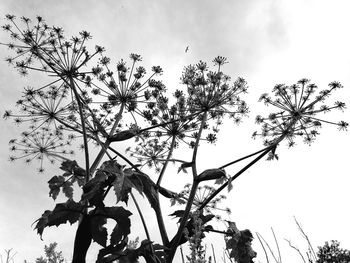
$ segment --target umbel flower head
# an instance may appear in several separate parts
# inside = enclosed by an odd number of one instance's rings
[[[9,63],[14,65],[22,75],[26,75],[29,70],[43,71],[54,76],[58,76],[63,79],[80,77],[84,77],[84,74],[78,70],[83,66],[93,57],[98,53],[102,52],[104,48],[97,46],[94,54],[89,54],[85,45],[87,40],[91,38],[90,33],[83,31],[79,33],[79,36],[73,37],[69,40],[64,38],[63,29],[58,27],[50,27],[44,22],[43,18],[38,16],[35,21],[25,17],[21,17],[19,22],[14,15],[5,15],[8,23],[1,27],[10,34],[13,42],[8,43],[0,43],[15,51],[15,55],[6,59]],[[21,25],[23,25],[23,30]]]
[[[60,161],[68,160],[65,156],[73,154],[75,152],[66,150],[66,147],[70,146],[72,140],[64,140],[63,136],[60,131],[51,131],[47,128],[42,128],[34,132],[26,133],[22,134],[23,138],[20,140],[12,139],[9,143],[11,151],[15,154],[10,156],[10,161],[22,159],[28,164],[35,160],[39,160],[39,165],[38,172],[44,172],[44,160],[47,159],[50,163],[54,163],[56,159]]]
[[[125,151],[130,153],[130,156],[136,158],[138,162],[143,166],[140,167],[147,166],[150,168],[155,167],[156,172],[160,172],[162,165],[165,161],[169,151],[169,147],[168,143],[164,141],[162,142],[155,138],[156,139],[147,140],[141,142],[132,150],[130,146]]]
[[[230,208],[224,208],[218,207],[218,205],[221,201],[226,199],[226,195],[220,195],[210,201],[204,208],[203,211],[204,211],[209,214],[216,214],[216,219],[221,220],[221,215],[217,213],[218,212],[223,212],[229,215],[231,214],[231,212]],[[207,185],[203,185],[205,186],[199,186],[197,189],[192,208],[193,211],[198,209],[206,200],[216,189],[214,187]],[[191,184],[187,184],[184,186],[184,190],[179,193],[178,198],[174,199],[172,199],[172,203],[173,205],[177,203],[180,204],[185,204],[187,199],[188,199],[191,189]],[[213,212],[214,209],[216,212]]]
[[[165,85],[160,81],[154,79],[155,76],[162,74],[162,69],[158,66],[152,66],[152,74],[145,79],[146,71],[144,67],[136,65],[142,60],[140,55],[133,53],[129,55],[132,62],[131,68],[127,68],[127,63],[123,60],[119,61],[116,66],[117,71],[114,73],[110,65],[110,59],[106,57],[102,56],[99,61],[98,65],[92,69],[92,73],[103,85],[96,85],[91,82],[91,78],[87,78],[86,86],[91,87],[91,92],[101,106],[101,110],[110,113],[119,114],[125,110],[131,113],[135,118],[135,114],[140,114],[141,112],[140,106],[144,105],[158,97],[161,93],[165,91]]]
[[[288,86],[281,84],[275,86],[273,91],[277,99],[273,99],[266,93],[260,97],[259,101],[263,101],[267,105],[272,105],[278,111],[271,113],[268,117],[256,116],[256,122],[262,125],[262,133],[254,132],[253,137],[261,136],[265,139],[264,143],[268,145],[279,142],[286,138],[290,147],[294,145],[296,136],[303,137],[303,141],[308,144],[311,144],[319,133],[318,131],[322,124],[330,124],[336,126],[340,130],[347,130],[348,123],[344,121],[334,122],[323,118],[324,114],[335,109],[341,110],[345,110],[345,103],[337,101],[332,105],[326,104],[326,100],[334,90],[342,88],[342,85],[338,82],[333,82],[328,85],[330,89],[320,90],[316,96],[317,85],[313,84],[307,79],[302,79],[295,84]]]
[[[171,104],[168,98],[160,95],[155,102],[151,102],[147,104],[147,109],[142,112],[145,119],[153,125],[157,125],[158,128],[142,135],[147,136],[153,136],[166,138],[166,141],[173,137],[176,141],[176,145],[180,142],[184,142],[192,148],[198,135],[199,128],[205,112],[207,115],[204,127],[205,131],[211,128],[213,132],[207,132],[205,140],[211,143],[215,143],[217,139],[216,134],[219,130],[218,126],[222,124],[223,117],[227,115],[233,119],[235,123],[240,123],[242,117],[248,113],[248,108],[245,102],[240,99],[239,95],[247,91],[247,85],[244,79],[240,78],[232,85],[230,83],[230,78],[221,72],[221,66],[226,63],[226,58],[218,56],[213,62],[218,66],[217,71],[209,71],[206,63],[201,61],[194,66],[190,65],[185,68],[180,81],[187,86],[187,93],[177,89],[174,94],[175,99],[175,103]],[[214,121],[214,125],[209,124]],[[163,123],[165,125],[158,125]]]
[[[221,71],[221,66],[227,63],[224,57],[219,56],[212,61],[217,67],[217,71],[209,71],[206,63],[202,61],[195,65],[190,65],[184,68],[181,80],[183,84],[187,85],[187,90],[188,96],[187,103],[190,107],[192,111],[209,112],[211,119],[220,120],[225,115],[230,116],[236,123],[240,123],[242,116],[248,114],[248,108],[245,102],[240,99],[240,95],[247,92],[248,87],[246,81],[242,78],[238,78],[232,85],[230,82],[230,77]]]
[[[63,122],[67,122],[76,111],[76,104],[70,100],[67,100],[67,95],[68,89],[66,85],[59,87],[52,85],[46,91],[36,90],[30,87],[26,88],[22,99],[17,101],[16,106],[19,107],[20,113],[15,114],[9,110],[5,111],[4,118],[13,118],[16,124],[27,123],[31,123],[31,133],[42,127],[48,127],[53,126],[53,128],[57,130],[61,128]]]
[[[162,139],[166,141],[170,141],[174,140],[176,148],[181,141],[189,145],[194,142],[196,132],[198,131],[200,120],[198,116],[201,112],[192,112],[186,103],[186,99],[182,91],[176,90],[174,95],[176,102],[169,106],[169,99],[162,95],[157,98],[155,102],[148,102],[146,109],[142,113],[142,115],[152,126],[159,125],[158,127],[142,134],[143,137],[148,138],[155,138]]]

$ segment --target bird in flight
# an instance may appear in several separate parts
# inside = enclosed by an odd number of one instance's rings
[[[189,46],[187,46],[185,50],[185,53],[187,53],[189,49]]]

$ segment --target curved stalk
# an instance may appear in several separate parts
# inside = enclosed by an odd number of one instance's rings
[[[243,168],[232,177],[231,176],[231,180],[227,180],[223,185],[222,185],[205,200],[198,209],[198,210],[202,210],[213,198],[217,195],[228,185],[229,181],[233,182],[232,181],[234,180],[258,161],[268,153],[274,146],[270,146],[262,153],[252,161]]]
[[[78,104],[79,114],[81,119],[82,131],[84,146],[85,158],[86,170],[86,174],[85,181],[87,182],[89,181],[90,173],[89,157],[89,153],[88,146],[86,129],[85,124],[85,119],[84,119],[82,107],[83,107],[80,97],[76,89],[73,78],[71,76],[69,79],[70,85],[73,91],[76,98]]]
[[[174,137],[173,135],[172,140],[169,152],[165,162],[163,166],[157,181],[156,186],[159,186],[163,177],[168,164],[173,152],[176,140],[175,142],[175,135]]]
[[[266,149],[272,147],[270,146],[266,147],[265,148],[251,154],[245,156],[234,161],[233,161],[221,166],[220,168],[219,166],[219,169],[223,169],[231,165],[246,159],[262,152],[266,150]]]
[[[107,149],[111,143],[111,142],[107,137],[107,139],[103,145],[101,145],[102,147],[100,151],[94,161],[90,169],[92,174],[95,171],[98,165],[102,159],[107,150]],[[116,128],[120,121],[124,110],[125,105],[123,104],[121,104],[121,106],[118,113],[117,113],[115,121],[111,130],[109,133],[109,136],[113,134],[114,133]]]
[[[142,222],[146,236],[148,240],[151,240],[150,237],[148,229],[143,215],[141,210],[135,197],[131,191],[130,194],[132,198],[138,212]],[[152,246],[152,250],[153,252],[153,248]]]
[[[201,121],[201,124],[198,132],[198,136],[196,140],[192,157],[192,164],[193,182],[186,207],[177,232],[174,238],[171,243],[171,247],[167,258],[167,263],[171,263],[175,255],[176,250],[179,244],[181,238],[183,234],[184,228],[186,227],[187,221],[189,217],[191,208],[194,200],[199,182],[199,181],[195,179],[197,178],[196,159],[200,140],[202,132],[203,131],[207,116],[207,112],[204,112],[204,115]]]

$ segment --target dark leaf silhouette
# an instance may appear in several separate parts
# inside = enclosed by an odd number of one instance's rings
[[[64,203],[60,203],[56,205],[53,211],[47,210],[45,211],[41,217],[37,221],[37,223],[35,229],[37,229],[37,233],[41,236],[45,227],[50,226],[59,226],[60,224],[64,224],[68,221],[71,224],[75,223],[79,218],[81,214],[84,207],[79,203],[74,202],[73,200],[69,199],[68,201]]]
[[[106,218],[101,216],[92,216],[90,222],[91,220],[91,230],[92,238],[95,242],[104,247],[106,247],[107,239],[107,235],[108,235],[106,227],[104,226],[107,222]]]
[[[251,247],[251,243],[253,239],[253,235],[251,233],[248,229],[240,231],[236,226],[235,222],[228,222],[229,226],[227,232],[228,234],[225,239],[226,243],[226,248],[230,253],[230,257],[234,259],[238,263],[253,263],[253,258],[255,258],[257,254]]]

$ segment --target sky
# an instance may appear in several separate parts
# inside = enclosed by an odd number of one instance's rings
[[[106,1],[79,0],[46,1],[0,0],[0,16],[4,18],[6,13],[33,18],[37,15],[42,15],[48,24],[63,27],[67,37],[87,29],[94,36],[90,43],[103,45],[114,63],[132,53],[141,53],[146,70],[152,65],[161,65],[164,71],[161,78],[170,92],[183,87],[180,83],[180,76],[184,66],[203,60],[209,63],[218,55],[226,56],[230,64],[225,65],[224,71],[234,79],[241,76],[249,83],[249,93],[244,97],[250,108],[250,117],[238,126],[227,124],[222,129],[216,146],[202,145],[199,154],[199,168],[203,170],[216,167],[262,148],[261,140],[251,140],[251,134],[259,128],[254,122],[254,116],[270,112],[258,99],[262,93],[271,91],[275,84],[282,83],[290,85],[302,78],[309,78],[323,90],[334,80],[341,82],[345,88],[334,93],[330,101],[342,100],[349,106],[350,98],[350,37],[348,27],[350,20],[348,13],[350,3],[346,0],[282,0],[210,1],[130,0]],[[307,247],[294,222],[294,216],[299,220],[315,248],[328,240],[337,239],[343,248],[350,248],[349,222],[350,216],[348,205],[349,195],[348,187],[350,182],[348,164],[350,140],[349,132],[340,132],[334,127],[325,126],[316,142],[310,146],[300,143],[290,150],[284,143],[278,148],[279,160],[271,162],[261,161],[246,173],[236,180],[224,206],[229,206],[232,211],[230,218],[241,229],[249,228],[253,233],[258,232],[273,245],[272,226],[280,243],[283,262],[301,262],[294,251],[287,244],[283,238],[289,239],[304,252]],[[16,251],[15,262],[34,262],[36,257],[42,255],[44,245],[56,241],[68,260],[71,256],[76,225],[55,227],[45,230],[42,241],[30,225],[47,209],[52,209],[55,204],[48,196],[47,181],[60,171],[53,167],[49,168],[45,174],[38,174],[33,166],[28,166],[20,162],[8,163],[8,140],[18,137],[22,130],[11,121],[0,120],[0,254],[4,254],[4,249],[12,248]],[[6,47],[0,46],[0,113],[14,107],[14,103],[21,95],[22,88],[31,85],[36,85],[41,79],[21,76],[2,59],[10,55]],[[176,175],[176,168],[172,168],[174,172],[164,179],[165,186],[179,191],[189,178],[182,174]],[[255,239],[253,245],[261,262],[265,262],[260,245]],[[224,242],[217,236],[212,236],[208,241],[219,247]],[[335,119],[349,121],[349,111],[337,114]],[[154,221],[154,214],[149,210],[144,210],[148,222]],[[155,224],[150,224],[151,234],[159,240]],[[170,214],[174,209],[164,203],[164,214]],[[88,255],[89,262],[93,262],[97,246]],[[0,32],[0,43],[8,39],[5,33]],[[227,173],[234,173],[239,166],[227,168]],[[174,234],[174,220],[169,220],[168,224]],[[136,227],[132,237],[141,236]],[[184,51],[189,45],[189,52]]]

